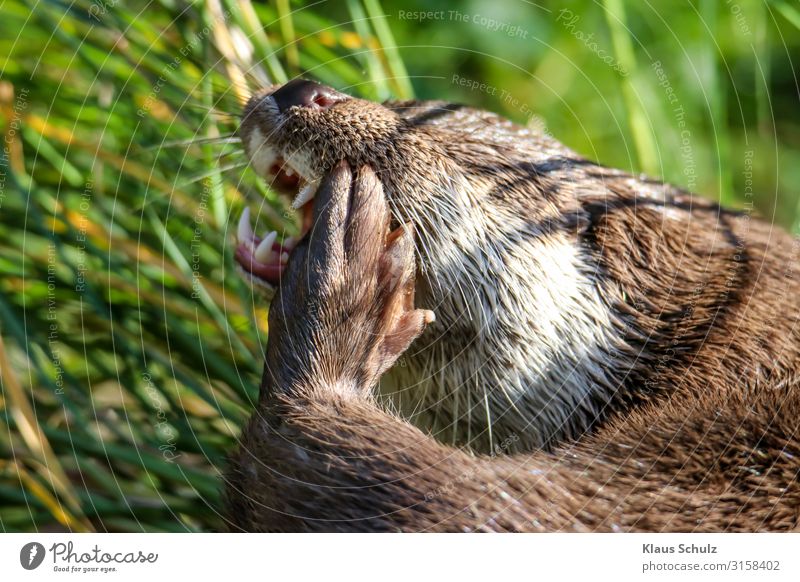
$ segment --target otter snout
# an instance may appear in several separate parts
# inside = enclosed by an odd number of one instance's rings
[[[315,82],[302,79],[294,79],[271,94],[279,110],[282,114],[292,107],[327,108],[349,97],[329,87]]]

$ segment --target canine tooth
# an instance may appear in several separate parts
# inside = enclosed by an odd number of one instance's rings
[[[289,166],[284,164],[283,171],[285,175],[290,177],[295,175],[295,171]]]
[[[245,207],[239,221],[237,231],[237,238],[239,242],[244,243],[252,241],[253,237],[253,232],[250,223],[250,211],[249,207]]]
[[[260,263],[264,264],[269,263],[273,253],[272,246],[277,236],[277,231],[273,231],[265,235],[255,250],[254,255],[255,259]]]
[[[294,248],[296,245],[298,241],[295,237],[288,237],[283,241],[282,246],[285,248],[290,250]]]
[[[292,203],[292,208],[297,210],[313,198],[316,192],[318,184],[315,182],[308,182],[299,192]]]
[[[288,261],[289,257],[289,254],[285,252],[282,252],[280,256],[280,263],[281,265],[285,265]]]

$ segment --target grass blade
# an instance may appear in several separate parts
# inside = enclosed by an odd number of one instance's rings
[[[622,0],[604,0],[603,4],[607,23],[610,31],[616,57],[622,68],[630,73],[621,80],[623,93],[628,115],[629,124],[635,145],[640,166],[643,171],[652,175],[658,175],[659,167],[657,151],[649,124],[646,112],[641,102],[637,97],[637,93],[633,80],[637,75],[637,68],[635,54],[627,26],[625,9]]]

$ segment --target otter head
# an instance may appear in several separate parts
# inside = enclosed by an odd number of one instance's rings
[[[438,320],[381,382],[380,391],[398,410],[442,440],[467,445],[481,451],[528,449],[581,433],[591,421],[605,397],[587,393],[588,387],[604,381],[601,360],[607,356],[609,312],[591,281],[572,226],[561,224],[575,198],[570,181],[562,179],[561,170],[583,160],[544,133],[520,127],[494,114],[450,103],[413,101],[378,103],[354,98],[314,82],[297,79],[282,86],[269,87],[253,95],[243,111],[240,136],[253,168],[277,189],[288,194],[303,217],[303,236],[310,230],[311,202],[321,177],[343,158],[354,167],[367,163],[381,180],[396,224],[414,224],[418,260],[417,305],[434,311]],[[294,242],[278,242],[274,233],[259,239],[242,223],[237,258],[243,269],[259,284],[277,284]]]

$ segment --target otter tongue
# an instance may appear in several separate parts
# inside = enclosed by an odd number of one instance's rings
[[[263,239],[256,238],[252,241],[256,246],[254,251],[252,245],[240,243],[236,250],[236,260],[245,270],[269,283],[278,284],[281,272],[285,267],[291,248],[274,241],[277,233],[273,232],[266,235]]]
[[[236,261],[247,271],[270,283],[277,284],[281,273],[288,259],[288,254],[296,243],[289,238],[282,244],[276,242],[278,232],[274,231],[266,233],[263,237],[256,237],[250,225],[250,208],[245,207],[237,228],[237,235],[238,243],[235,254]]]

